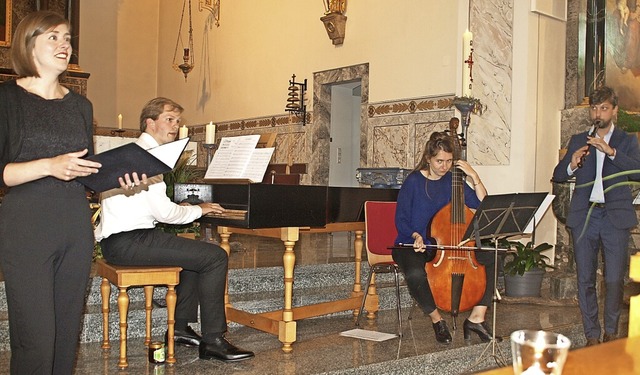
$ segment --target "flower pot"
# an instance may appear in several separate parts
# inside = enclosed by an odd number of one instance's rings
[[[505,283],[505,295],[512,297],[539,297],[543,278],[545,273],[545,270],[541,268],[535,268],[525,272],[523,275],[510,275],[506,274],[504,275]]]

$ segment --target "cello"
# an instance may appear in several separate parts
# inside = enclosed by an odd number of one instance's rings
[[[466,311],[472,309],[483,297],[486,286],[486,280],[485,267],[477,262],[474,251],[466,249],[457,249],[457,245],[461,243],[466,230],[473,217],[473,212],[465,205],[464,192],[465,177],[463,171],[454,165],[460,156],[465,161],[465,145],[461,143],[457,132],[458,118],[452,118],[449,123],[449,132],[453,139],[454,149],[454,164],[451,170],[452,174],[452,194],[451,201],[440,210],[434,217],[430,226],[430,235],[437,243],[438,247],[433,260],[425,265],[428,281],[437,307],[442,310],[450,312],[454,319],[453,326],[455,330],[455,319],[460,311]],[[467,246],[475,246],[472,240]]]

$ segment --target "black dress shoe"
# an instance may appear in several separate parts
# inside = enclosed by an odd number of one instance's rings
[[[177,344],[189,347],[194,347],[200,345],[202,339],[200,335],[193,330],[190,326],[187,326],[186,330],[182,330],[174,329],[174,343]],[[165,333],[165,343],[169,342],[168,341],[168,332]]]
[[[592,346],[600,344],[600,340],[597,338],[587,338],[585,346],[586,347]]]
[[[467,341],[471,340],[471,332],[474,332],[478,335],[482,342],[490,342],[492,338],[492,332],[489,326],[484,321],[480,323],[474,323],[465,318],[463,325],[463,330],[464,340]],[[503,338],[499,337],[495,337],[496,342],[501,342]]]
[[[201,342],[199,346],[199,358],[208,360],[215,359],[227,362],[239,361],[248,359],[254,357],[254,352],[244,350],[237,347],[232,344],[223,336],[217,338],[212,342]]]
[[[436,340],[440,343],[447,344],[451,343],[452,338],[445,320],[443,319],[433,324],[432,322]]]
[[[612,341],[618,338],[617,337],[615,334],[610,334],[605,332],[603,336],[603,338],[602,342],[607,342]]]

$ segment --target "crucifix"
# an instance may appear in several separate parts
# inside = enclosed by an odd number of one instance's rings
[[[469,71],[469,79],[472,84],[473,80],[472,71],[474,62],[473,57],[473,48],[471,48],[468,58],[463,62],[468,65]]]

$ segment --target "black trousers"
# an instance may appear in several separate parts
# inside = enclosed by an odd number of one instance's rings
[[[155,229],[141,229],[112,235],[101,241],[101,245],[104,257],[110,263],[121,265],[143,266],[147,265],[164,266],[179,266],[184,269],[180,274],[180,282],[176,289],[177,294],[176,319],[191,322],[197,322],[198,305],[200,305],[201,317],[201,329],[203,336],[223,334],[227,330],[224,301],[224,293],[226,280],[228,261],[227,253],[220,247],[214,244],[184,238]]]
[[[88,204],[82,187],[55,188],[43,187],[36,184],[25,184],[11,189],[0,207],[0,263],[4,275],[8,306],[11,349],[11,374],[54,374],[67,375],[72,374],[76,355],[83,310],[89,275],[94,242]]]
[[[392,256],[394,260],[403,272],[410,293],[424,312],[429,314],[435,310],[436,306],[430,286],[427,279],[427,274],[425,268],[427,261],[427,257],[426,253],[416,252],[411,248],[405,249],[392,249]],[[482,299],[477,305],[489,307],[491,305],[495,285],[494,270],[495,261],[493,252],[476,251],[476,257],[477,261],[485,266],[486,278],[486,287]]]

